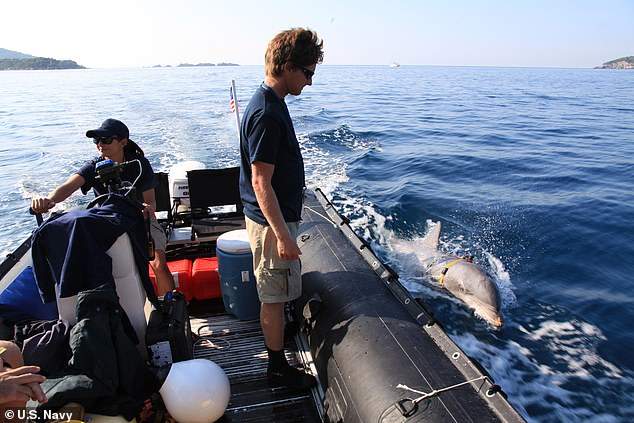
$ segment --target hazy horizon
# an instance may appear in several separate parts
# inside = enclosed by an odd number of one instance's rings
[[[576,69],[580,70],[587,69],[592,69],[614,59],[610,59],[596,65],[586,67],[574,66],[521,66],[499,65],[457,65],[435,64],[408,64],[398,63],[400,67],[437,67],[458,68],[462,67],[469,68],[491,68],[544,69]],[[55,71],[62,70],[113,70],[163,68],[179,68],[206,67],[201,66],[197,63],[185,62],[179,63],[158,63],[151,65],[125,65],[113,67],[101,66],[103,67],[92,67],[84,66],[85,69],[38,69],[41,70],[51,70]],[[389,66],[393,63],[363,64],[355,64],[351,63],[347,64],[320,64],[319,67],[374,67]],[[263,64],[242,64],[230,62],[234,65],[242,67],[263,67]],[[213,62],[206,61],[201,63],[211,63],[208,67],[233,67],[230,65],[218,65]],[[58,60],[75,60],[71,58],[51,58]],[[16,72],[23,71],[18,69],[14,70],[6,69],[5,72],[16,71]],[[191,65],[193,66],[178,66],[182,64]],[[78,64],[83,66],[81,62],[76,61]]]
[[[77,0],[61,0],[55,3],[37,0],[3,1],[3,24],[0,28],[0,47],[36,56],[75,61],[88,68],[132,68],[168,65],[229,62],[244,65],[261,65],[267,43],[279,30],[300,26],[314,29],[324,41],[325,65],[384,65],[394,62],[404,65],[512,67],[590,68],[617,58],[634,55],[634,1],[612,0],[601,2],[564,0],[555,2],[540,0],[525,3],[498,1],[455,1],[449,4],[438,1],[402,1],[389,5],[379,1],[322,2],[319,7],[287,0],[267,3],[266,8],[254,0],[243,0],[237,9],[228,1],[188,0],[180,6],[166,0],[129,2],[114,0],[103,6]]]

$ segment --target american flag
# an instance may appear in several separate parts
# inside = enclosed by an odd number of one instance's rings
[[[239,134],[240,131],[240,125],[239,106],[237,93],[235,87],[235,81],[232,79],[230,89],[230,99],[229,104],[231,111],[235,116],[236,122],[236,127]]]
[[[229,106],[232,113],[235,113],[236,107],[235,101],[234,98],[233,89],[234,88],[230,87],[230,97]]]

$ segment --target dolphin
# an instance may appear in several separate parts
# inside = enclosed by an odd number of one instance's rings
[[[424,273],[439,283],[441,287],[445,289],[455,297],[463,302],[479,316],[495,327],[501,327],[503,323],[500,307],[500,297],[497,287],[482,268],[473,262],[471,258],[445,254],[438,251],[438,245],[441,228],[441,222],[436,222],[420,243],[414,248],[410,247],[410,252],[414,253],[423,269]]]

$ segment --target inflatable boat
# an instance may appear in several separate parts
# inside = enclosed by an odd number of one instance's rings
[[[189,165],[176,174],[158,173],[157,209],[168,234],[167,258],[178,287],[188,301],[194,357],[211,360],[223,369],[231,384],[231,396],[221,421],[230,422],[438,422],[523,422],[523,418],[509,403],[504,392],[477,362],[469,357],[449,338],[421,299],[415,298],[400,284],[397,274],[379,259],[366,242],[354,232],[345,218],[319,189],[307,192],[297,243],[301,249],[303,293],[287,310],[287,319],[300,328],[286,339],[287,360],[292,364],[314,374],[320,383],[309,392],[269,386],[266,380],[266,353],[257,315],[247,294],[235,294],[253,282],[252,270],[237,272],[242,278],[232,286],[229,280],[230,265],[217,265],[222,253],[238,257],[243,251],[230,252],[222,243],[228,234],[240,232],[245,226],[238,191],[238,169],[205,169]],[[43,305],[32,272],[31,241],[29,237],[0,266],[0,313],[5,321],[28,316],[33,319],[69,318],[69,298]],[[109,250],[117,292],[128,302],[123,306],[142,342],[146,340],[148,305],[131,256],[129,241],[122,235]],[[240,237],[229,236],[231,245],[239,245]]]

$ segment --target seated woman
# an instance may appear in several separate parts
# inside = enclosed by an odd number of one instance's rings
[[[44,213],[79,189],[85,194],[92,188],[96,196],[107,193],[108,189],[104,184],[96,180],[96,163],[109,158],[118,164],[126,161],[139,160],[142,168],[141,177],[137,179],[140,170],[135,166],[128,167],[123,170],[121,177],[122,181],[127,181],[135,186],[139,199],[145,206],[143,212],[146,217],[150,219],[151,234],[155,247],[155,259],[150,263],[156,276],[159,297],[174,289],[174,281],[166,262],[165,250],[167,241],[164,231],[157,221],[154,213],[156,206],[154,189],[156,184],[152,167],[139,146],[129,139],[129,131],[126,125],[117,119],[107,119],[102,124],[100,128],[87,131],[86,136],[93,139],[100,156],[88,162],[46,197],[34,198],[30,207],[37,213]]]
[[[40,370],[38,366],[24,366],[22,355],[20,349],[13,343],[6,341],[0,341],[0,407],[24,407],[29,399],[42,403],[46,402],[46,397],[39,384],[45,381],[45,377],[36,373]]]

